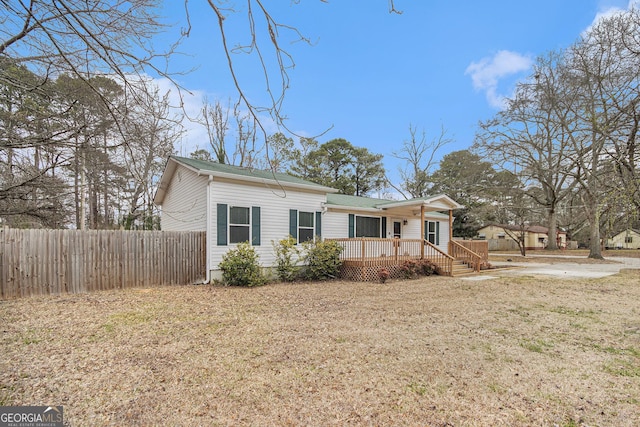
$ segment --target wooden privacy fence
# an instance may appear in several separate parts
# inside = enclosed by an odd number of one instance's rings
[[[94,230],[85,231],[71,230],[22,230],[5,228],[0,230],[0,298],[5,299],[27,296],[66,293],[78,293],[101,290],[180,284],[189,284],[204,281],[206,265],[205,260],[206,237],[204,232],[124,231]]]

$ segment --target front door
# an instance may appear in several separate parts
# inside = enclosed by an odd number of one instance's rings
[[[400,221],[393,221],[393,238],[401,238],[401,234],[402,222]]]

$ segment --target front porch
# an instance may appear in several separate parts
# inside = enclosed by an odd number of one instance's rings
[[[379,281],[378,273],[381,268],[386,268],[393,279],[402,277],[401,265],[406,261],[411,260],[429,259],[436,265],[438,275],[457,276],[480,271],[481,266],[488,260],[488,247],[486,242],[467,242],[449,241],[449,253],[445,253],[435,245],[424,239],[375,238],[341,238],[337,239],[330,239],[339,243],[343,249],[341,256],[341,276],[347,280],[368,281]]]

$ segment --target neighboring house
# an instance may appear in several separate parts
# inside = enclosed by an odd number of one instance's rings
[[[619,233],[611,238],[607,240],[606,248],[619,249],[640,249],[640,231],[632,229],[628,229]]]
[[[217,276],[222,255],[238,243],[248,241],[254,246],[264,267],[274,266],[275,258],[272,243],[291,235],[300,243],[318,236],[324,239],[341,239],[341,244],[348,245],[352,239],[371,238],[391,242],[395,239],[411,239],[420,243],[417,254],[424,256],[425,249],[447,253],[451,236],[452,210],[462,207],[446,195],[401,201],[395,201],[335,194],[337,190],[285,174],[244,168],[181,157],[172,156],[168,160],[153,202],[162,207],[161,225],[163,230],[205,231],[207,235],[207,271]],[[415,250],[395,244],[395,251],[407,255],[416,255]],[[385,253],[376,255],[391,256],[391,250],[384,249]],[[421,232],[429,243],[422,243]]]
[[[510,236],[518,237],[522,227],[516,225],[494,224],[490,224],[478,230],[478,239],[489,241],[489,250],[517,250],[518,246]],[[536,225],[532,225],[524,227],[524,242],[526,250],[535,250],[547,248],[549,238],[548,233],[548,228]],[[558,229],[556,238],[559,248],[566,248],[567,242],[567,233]]]

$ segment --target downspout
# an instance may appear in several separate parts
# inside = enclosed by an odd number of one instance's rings
[[[206,200],[206,245],[205,254],[206,258],[205,267],[205,280],[202,284],[209,284],[211,280],[211,249],[212,229],[211,218],[210,218],[212,210],[210,205],[211,203],[211,188],[213,181],[213,176],[209,174],[208,178]]]
[[[451,247],[451,243],[453,240],[453,218],[452,209],[449,209],[449,244],[447,245],[449,249]]]
[[[424,226],[425,218],[424,220],[425,209],[424,204],[421,204],[420,211],[420,219],[421,217],[420,226],[422,243],[421,246],[421,259],[424,259],[424,250],[425,242],[424,244],[425,236],[425,230]]]

